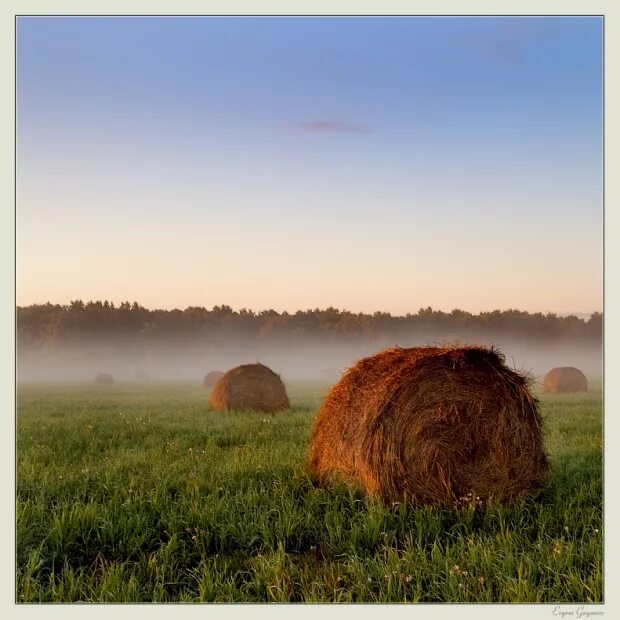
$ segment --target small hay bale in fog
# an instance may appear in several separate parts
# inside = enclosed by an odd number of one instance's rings
[[[321,377],[325,380],[331,381],[335,381],[339,380],[342,375],[343,370],[339,368],[328,368],[321,371]]]
[[[548,372],[543,381],[543,388],[546,393],[567,393],[588,392],[587,380],[584,374],[579,370],[573,367],[557,367]]]
[[[506,367],[504,357],[493,349],[474,347],[421,347],[389,349],[358,361],[330,391],[315,419],[308,459],[309,468],[319,485],[335,478],[350,482],[387,502],[409,500],[416,504],[437,504],[448,506],[470,505],[492,498],[502,502],[533,493],[544,485],[548,466],[542,438],[542,426],[536,400],[528,390],[528,379]]]
[[[113,376],[107,373],[101,373],[96,376],[94,381],[96,384],[105,385],[113,384],[114,382]]]
[[[279,376],[261,363],[240,365],[228,371],[218,380],[210,396],[210,405],[220,411],[242,410],[254,410],[264,412],[273,412],[286,409],[290,407],[289,401],[285,387]]]
[[[137,371],[134,375],[134,379],[137,383],[138,382],[146,383],[150,381],[150,377],[149,377],[148,373],[147,373],[143,371]]]
[[[206,374],[203,380],[203,387],[210,388],[214,387],[217,382],[220,378],[224,376],[224,373],[220,371],[211,371]]]

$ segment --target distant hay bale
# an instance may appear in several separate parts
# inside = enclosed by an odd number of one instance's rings
[[[321,371],[321,376],[324,380],[331,381],[335,381],[339,380],[343,373],[342,369],[338,368],[327,368]]]
[[[148,373],[147,373],[143,371],[137,371],[134,375],[134,379],[137,383],[138,382],[146,383],[150,381],[150,377],[149,377]]]
[[[548,372],[543,381],[543,388],[546,393],[567,393],[588,392],[587,380],[584,374],[579,370],[573,367],[557,367]]]
[[[224,373],[220,371],[211,371],[206,374],[203,380],[203,386],[206,388],[210,388],[214,387],[217,382],[220,378],[224,376]]]
[[[108,384],[113,384],[114,382],[113,376],[107,373],[99,373],[95,378],[94,382],[101,385]]]
[[[335,478],[349,482],[389,503],[406,499],[416,504],[437,504],[447,506],[477,505],[491,498],[501,502],[533,493],[544,484],[548,467],[542,436],[542,426],[536,400],[528,390],[528,379],[506,367],[503,355],[492,349],[477,347],[421,347],[389,349],[358,361],[330,391],[315,420],[307,464],[317,483],[324,484]]]
[[[285,388],[279,376],[267,367],[259,363],[239,366],[228,371],[218,380],[210,396],[210,405],[220,411],[240,410],[253,410],[265,412],[273,412],[286,409],[290,406]]]

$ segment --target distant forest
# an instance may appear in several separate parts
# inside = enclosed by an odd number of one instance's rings
[[[17,308],[17,346],[30,349],[59,350],[92,339],[124,342],[141,348],[159,344],[243,342],[299,343],[304,341],[337,343],[367,341],[429,341],[439,339],[487,340],[510,338],[534,340],[540,343],[557,343],[561,342],[601,344],[603,335],[602,313],[593,313],[587,320],[574,316],[561,317],[554,314],[531,313],[515,310],[483,312],[477,315],[457,309],[447,313],[429,307],[420,309],[417,313],[397,317],[383,311],[372,314],[357,313],[331,308],[278,313],[274,309],[257,312],[246,309],[235,311],[227,305],[215,306],[209,310],[203,307],[189,307],[184,310],[149,310],[136,303],[125,302],[117,306],[107,301],[83,302],[78,300],[66,305],[43,304]]]

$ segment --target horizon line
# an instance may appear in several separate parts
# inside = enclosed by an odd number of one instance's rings
[[[233,313],[239,313],[243,310],[257,315],[263,312],[275,312],[280,315],[285,314],[293,315],[298,312],[335,310],[340,313],[347,313],[357,315],[367,315],[371,316],[377,313],[387,314],[395,318],[406,317],[410,314],[414,316],[425,310],[430,310],[435,313],[450,314],[454,312],[462,312],[474,316],[498,312],[502,313],[515,312],[533,315],[540,315],[544,316],[553,315],[562,318],[573,316],[579,318],[590,317],[595,314],[604,314],[603,309],[599,310],[572,312],[560,312],[551,310],[541,311],[531,311],[514,307],[506,308],[495,308],[487,310],[471,311],[457,307],[447,310],[430,306],[419,306],[417,310],[403,313],[393,313],[389,311],[377,309],[370,311],[356,311],[345,308],[339,308],[334,306],[298,308],[294,310],[278,310],[274,308],[266,308],[254,310],[250,307],[243,306],[235,308],[226,303],[214,304],[210,307],[204,305],[194,304],[187,305],[184,309],[178,306],[162,307],[151,307],[145,306],[138,301],[125,299],[120,301],[116,301],[108,299],[92,299],[86,301],[78,298],[63,303],[47,301],[43,302],[34,302],[24,305],[16,304],[14,308],[19,309],[35,306],[43,306],[50,305],[55,306],[68,307],[75,302],[80,302],[85,305],[98,303],[103,304],[107,302],[116,309],[123,303],[136,304],[141,308],[150,311],[163,311],[167,312],[178,311],[186,311],[190,309],[203,309],[210,312],[217,307],[223,307],[230,308]]]

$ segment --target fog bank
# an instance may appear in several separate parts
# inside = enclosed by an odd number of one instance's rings
[[[17,350],[17,382],[92,382],[96,375],[103,372],[112,374],[116,381],[182,381],[199,383],[207,372],[214,370],[225,371],[239,364],[261,362],[280,374],[285,381],[300,381],[333,382],[343,370],[352,365],[360,358],[392,346],[419,346],[429,344],[455,343],[454,339],[437,338],[430,340],[400,338],[396,341],[385,340],[372,342],[283,344],[252,342],[245,343],[237,342],[211,344],[207,346],[196,346],[189,343],[164,345],[144,351],[116,342],[91,339],[57,351],[23,346]],[[591,377],[598,378],[602,375],[602,347],[591,343],[550,342],[540,343],[506,338],[493,340],[461,340],[462,344],[493,345],[504,354],[510,367],[540,378],[554,366],[575,366]]]

